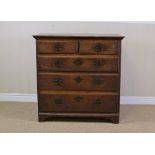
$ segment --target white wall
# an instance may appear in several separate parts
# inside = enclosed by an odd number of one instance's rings
[[[126,37],[122,43],[122,68],[121,95],[126,96],[155,96],[155,35],[155,25],[152,23],[143,24],[145,23],[116,23],[94,22],[0,22],[0,93],[36,93],[36,72],[35,41],[33,37],[32,39],[32,34],[43,33],[87,33],[120,34]]]

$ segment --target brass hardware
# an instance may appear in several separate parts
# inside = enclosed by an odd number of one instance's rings
[[[74,62],[75,65],[79,66],[83,64],[83,63],[82,59],[75,59]]]
[[[54,63],[56,67],[61,68],[59,67],[63,67],[64,63],[62,60],[58,59],[54,62]]]
[[[63,103],[61,98],[58,98],[54,100],[54,103],[57,104],[62,104]]]
[[[104,102],[104,100],[98,99],[93,103],[96,104],[103,104]]]
[[[79,76],[77,76],[74,80],[78,83],[80,83],[83,79]]]
[[[59,52],[64,50],[64,45],[61,43],[58,42],[54,44],[54,50]]]
[[[100,85],[104,82],[103,81],[102,79],[97,77],[98,78],[94,78],[93,82],[98,85]]]
[[[103,60],[94,60],[93,62],[95,67],[100,67],[104,65],[105,65],[105,61]]]
[[[84,98],[80,96],[76,96],[75,98],[74,96],[74,100],[78,102],[79,102]]]
[[[97,43],[94,48],[96,52],[100,52],[105,50],[105,45],[101,44],[102,43]]]
[[[52,81],[54,83],[58,86],[62,85],[63,83],[63,78],[59,77],[55,77]]]

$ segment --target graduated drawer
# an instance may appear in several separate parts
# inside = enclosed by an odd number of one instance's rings
[[[86,71],[105,72],[113,72],[118,73],[119,71],[119,61],[120,59],[116,56],[105,56],[89,55],[82,56],[78,55],[74,56],[63,56],[43,55],[39,55],[38,58],[38,67],[39,71]]]
[[[94,92],[60,92],[62,93],[56,92],[49,93],[45,92],[47,93],[39,93],[39,111],[42,112],[78,112],[97,113],[104,113],[102,112],[110,113],[114,113],[119,111],[119,95],[115,93],[107,93],[107,94],[99,92],[100,93]]]
[[[104,74],[82,73],[39,73],[38,76],[38,89],[41,90],[97,90],[114,91],[119,90],[119,75],[115,74]]]
[[[94,54],[97,55],[103,54],[108,55],[114,55],[119,54],[120,50],[120,42],[119,40],[103,39],[49,39],[47,40],[41,40],[37,41],[37,49],[38,53],[45,54],[49,53],[52,54],[69,54],[73,53],[85,55],[85,54],[94,55]]]

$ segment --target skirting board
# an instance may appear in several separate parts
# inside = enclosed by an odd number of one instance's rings
[[[5,101],[20,102],[37,102],[37,94],[26,94],[18,93],[20,94],[16,93],[0,93],[0,101]],[[151,97],[147,96],[148,97],[140,96],[121,96],[121,104],[125,104],[138,105],[155,105],[155,97]]]

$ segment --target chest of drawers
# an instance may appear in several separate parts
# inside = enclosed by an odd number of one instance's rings
[[[107,35],[61,35],[51,34],[49,35],[36,35],[32,36],[36,39],[37,67],[37,78],[38,100],[38,115],[39,121],[44,121],[49,118],[64,117],[97,119],[104,120],[108,120],[114,123],[119,123],[120,92],[120,85],[121,51],[121,41],[123,38],[123,36]]]

